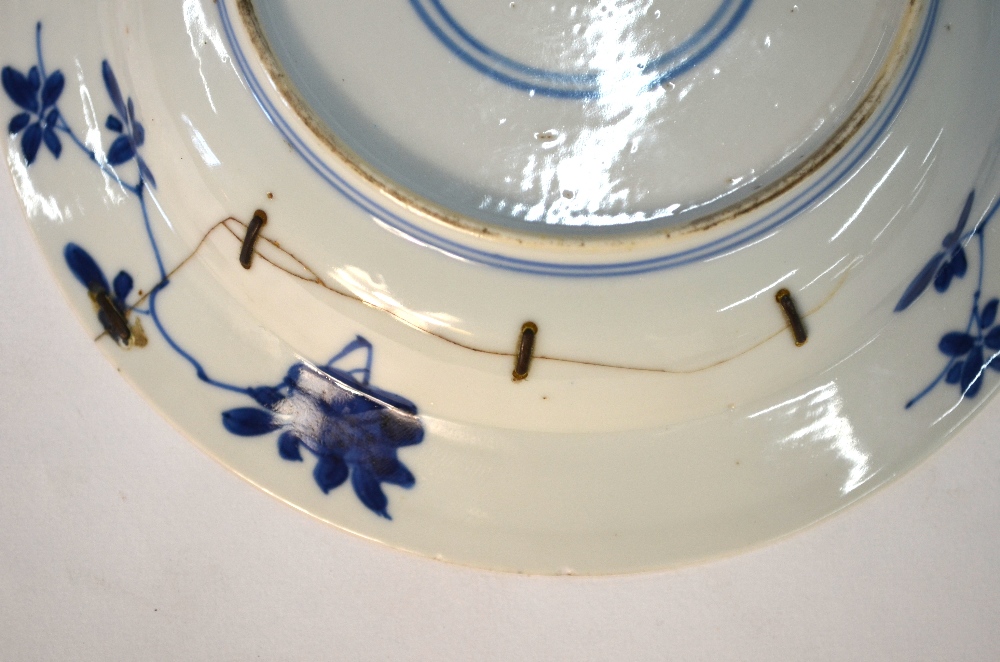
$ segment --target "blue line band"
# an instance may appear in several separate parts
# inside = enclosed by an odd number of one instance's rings
[[[448,11],[440,0],[409,0],[414,11],[434,37],[464,63],[497,82],[510,87],[546,96],[567,99],[593,99],[602,96],[601,72],[570,74],[555,72],[527,65],[510,58],[483,43],[467,31]],[[708,58],[735,30],[747,13],[754,0],[728,0],[724,0],[704,25],[673,49],[654,58],[634,75],[650,80],[635,89],[651,89],[687,72]]]

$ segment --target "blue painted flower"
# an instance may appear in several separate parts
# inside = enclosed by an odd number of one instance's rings
[[[138,151],[145,141],[144,126],[136,120],[135,108],[131,96],[125,101],[116,77],[109,63],[105,60],[102,64],[102,74],[106,88],[114,106],[117,114],[110,114],[105,123],[106,128],[120,134],[112,143],[107,154],[108,165],[115,166],[123,164],[135,158],[142,179],[154,187],[156,183],[152,173]]]
[[[303,461],[303,447],[318,459],[312,476],[326,494],[350,478],[354,491],[363,504],[378,515],[391,519],[387,511],[388,500],[380,484],[387,483],[409,488],[415,484],[414,476],[397,457],[398,448],[421,443],[424,433],[415,405],[401,396],[373,387],[368,383],[371,359],[371,344],[360,336],[325,366],[297,363],[290,368],[282,384],[276,387],[261,387],[246,390],[263,408],[238,408],[223,412],[222,421],[226,429],[240,436],[256,436],[282,430],[277,442],[280,457],[290,461]],[[363,370],[346,371],[333,367],[334,363],[357,349],[368,351],[368,363]],[[360,381],[354,376],[357,372],[363,373]]]
[[[968,320],[964,331],[952,331],[943,335],[938,344],[939,351],[949,358],[942,371],[919,393],[905,405],[908,410],[943,382],[958,386],[962,397],[975,398],[983,386],[986,367],[1000,372],[1000,325],[996,325],[1000,299],[994,298],[980,306],[985,270],[985,229],[1000,209],[1000,201],[996,201],[980,219],[972,231],[965,232],[974,199],[974,190],[969,193],[955,228],[942,241],[942,249],[930,260],[908,287],[896,307],[896,312],[903,310],[913,303],[933,281],[938,292],[946,292],[953,278],[963,278],[967,271],[968,265],[964,244],[969,242],[978,247],[978,276]]]
[[[963,244],[963,233],[969,219],[975,195],[974,189],[969,194],[954,230],[948,233],[942,240],[942,249],[933,256],[908,286],[895,308],[895,312],[901,312],[911,305],[927,288],[932,281],[936,290],[940,293],[947,292],[953,278],[961,279],[966,275],[968,266],[967,256]]]
[[[945,376],[946,384],[957,384],[964,395],[971,398],[977,396],[983,381],[982,376],[986,367],[1000,372],[1000,361],[996,360],[1000,353],[1000,325],[995,327],[1000,299],[993,299],[975,314],[976,332],[953,331],[944,335],[939,342],[939,350],[952,359]]]
[[[43,142],[56,159],[60,157],[62,145],[56,131],[60,113],[55,106],[64,88],[65,82],[63,74],[58,70],[44,77],[37,66],[32,66],[27,75],[9,66],[5,66],[0,74],[5,92],[23,111],[13,117],[8,126],[8,131],[12,136],[21,133],[21,148],[28,165],[33,163]]]
[[[126,300],[133,287],[133,278],[124,270],[118,272],[110,287],[101,268],[87,251],[75,243],[68,243],[64,250],[64,256],[70,270],[81,284],[85,286],[95,306],[98,318],[104,328],[115,340],[124,345],[145,345],[145,337],[141,334],[141,329],[128,324]]]

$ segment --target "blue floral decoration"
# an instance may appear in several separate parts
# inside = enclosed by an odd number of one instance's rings
[[[944,380],[949,384],[957,384],[964,395],[971,398],[977,395],[983,382],[982,376],[985,368],[989,367],[996,371],[1000,371],[1000,361],[995,360],[1000,350],[1000,326],[994,326],[997,316],[997,311],[1000,300],[993,298],[980,310],[976,304],[973,311],[974,321],[972,332],[964,331],[952,331],[944,335],[939,342],[939,350],[945,355],[951,358]]]
[[[931,258],[908,286],[895,308],[895,312],[901,312],[910,306],[927,288],[932,281],[938,293],[946,293],[954,277],[960,279],[966,275],[968,263],[963,241],[967,241],[969,237],[962,235],[969,219],[976,193],[972,191],[968,195],[954,230],[948,233],[942,241],[942,249]]]
[[[156,184],[154,176],[137,150],[145,143],[145,131],[143,125],[136,120],[135,106],[131,97],[125,101],[116,77],[109,63],[105,60],[102,64],[102,77],[117,114],[109,114],[105,123],[106,128],[120,134],[112,143],[107,153],[108,164],[112,166],[121,165],[135,158],[142,179],[155,188]]]
[[[227,410],[222,416],[223,425],[232,433],[243,436],[259,436],[282,430],[277,442],[279,456],[290,461],[303,461],[302,448],[318,458],[312,474],[318,486],[327,494],[350,478],[355,494],[365,506],[380,516],[391,519],[387,511],[388,500],[380,484],[387,483],[410,489],[415,483],[414,476],[397,457],[398,448],[419,444],[423,438],[424,432],[414,404],[401,396],[376,388],[369,383],[372,347],[368,341],[359,336],[323,367],[300,362],[293,365],[280,385],[252,388],[247,390],[260,406]],[[347,371],[334,367],[335,363],[357,350],[364,350],[367,354],[366,366],[359,370]],[[360,381],[354,373],[362,373]]]
[[[144,347],[148,342],[139,320],[131,321],[132,307],[127,304],[128,297],[132,291],[134,282],[132,276],[124,270],[119,271],[110,285],[103,271],[95,260],[85,249],[74,243],[68,243],[64,250],[64,257],[68,267],[76,278],[87,290],[96,312],[98,319],[106,332],[119,344],[126,347]]]
[[[396,456],[399,448],[421,443],[425,434],[415,406],[410,400],[370,385],[373,346],[365,338],[357,337],[323,367],[297,362],[278,386],[244,387],[211,377],[203,364],[174,338],[158,313],[157,300],[171,283],[151,223],[145,193],[147,185],[156,187],[154,176],[139,151],[145,141],[145,127],[138,121],[134,99],[125,96],[109,62],[102,61],[102,78],[114,111],[108,115],[104,127],[117,135],[103,157],[78,138],[56,107],[66,82],[59,70],[46,75],[42,59],[41,22],[36,27],[37,64],[25,74],[7,65],[2,71],[2,84],[8,96],[21,110],[8,124],[10,134],[21,134],[21,147],[28,165],[35,161],[42,143],[58,159],[63,147],[57,132],[69,138],[87,157],[136,199],[160,281],[145,294],[145,309],[127,303],[135,282],[126,270],[120,270],[111,282],[89,252],[72,241],[65,246],[63,255],[70,272],[85,287],[106,332],[123,346],[143,346],[147,342],[137,315],[149,318],[169,347],[193,368],[198,379],[209,386],[250,397],[260,406],[232,409],[222,414],[222,424],[228,431],[241,436],[258,436],[281,430],[278,440],[279,456],[290,461],[303,461],[303,448],[318,459],[312,476],[326,494],[350,479],[355,493],[366,507],[389,520],[388,500],[381,486],[386,483],[410,489],[415,483],[414,476]],[[363,367],[349,371],[335,366],[360,350],[367,355]],[[139,177],[134,183],[125,181],[115,167],[135,160]]]
[[[1000,299],[993,298],[981,304],[985,265],[985,250],[984,231],[1000,206],[1000,200],[991,207],[974,229],[966,231],[975,198],[974,189],[968,195],[955,227],[942,241],[942,249],[931,258],[906,288],[895,309],[897,313],[907,309],[926,291],[933,281],[935,291],[943,294],[947,292],[954,279],[963,279],[968,270],[967,245],[973,241],[978,248],[979,259],[978,279],[967,324],[964,330],[953,330],[944,334],[938,343],[938,350],[948,359],[944,368],[930,384],[905,405],[909,409],[942,382],[957,386],[962,397],[975,398],[983,387],[987,367],[1000,372],[1000,326],[996,325]]]
[[[13,116],[8,125],[8,132],[12,135],[21,134],[21,148],[28,165],[33,164],[43,142],[54,157],[58,159],[62,151],[61,141],[56,132],[60,116],[56,105],[65,85],[65,79],[61,71],[57,70],[46,76],[41,66],[32,66],[26,75],[10,66],[5,66],[0,73],[3,87],[8,96],[23,111]]]

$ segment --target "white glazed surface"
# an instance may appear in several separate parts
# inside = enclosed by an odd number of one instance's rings
[[[500,569],[542,572],[614,572],[662,567],[731,551],[797,529],[843,506],[919,460],[968,417],[996,386],[993,373],[975,402],[957,402],[956,388],[942,386],[909,411],[903,405],[945,365],[935,346],[967,313],[974,271],[944,299],[932,292],[901,316],[891,312],[900,295],[952,227],[970,187],[980,191],[974,213],[980,219],[997,195],[992,157],[997,123],[990,86],[976,85],[987,74],[973,55],[976,38],[993,45],[989,8],[942,5],[932,49],[904,110],[859,172],[803,219],[783,225],[772,240],[711,263],[629,277],[572,281],[518,274],[456,260],[398,238],[342,202],[329,222],[334,197],[285,146],[237,79],[212,7],[189,1],[182,7],[136,5],[97,12],[82,6],[45,15],[44,49],[49,68],[60,67],[107,112],[97,62],[107,56],[147,125],[145,157],[159,180],[154,218],[165,263],[174,267],[200,246],[164,291],[160,314],[215,374],[240,384],[273,384],[301,356],[322,364],[355,335],[362,332],[377,348],[373,383],[417,401],[427,433],[424,441],[399,453],[418,481],[411,492],[387,487],[393,522],[379,519],[359,504],[347,485],[324,496],[304,466],[278,459],[272,439],[239,439],[221,429],[220,412],[252,402],[202,385],[150,328],[150,346],[124,353],[104,338],[114,361],[170,418],[229,466],[266,489],[345,528],[425,555]],[[78,153],[24,167],[14,140],[7,158],[39,239],[68,293],[98,332],[86,295],[61,261],[67,241],[84,244],[109,271],[128,266],[139,288],[156,284],[155,264],[125,259],[149,253],[134,205]],[[306,286],[274,268],[242,272],[234,258],[240,240],[215,226],[230,215],[248,219],[253,208],[265,207],[272,220],[265,231],[332,287]],[[508,354],[525,317],[540,323],[539,357],[527,383],[510,384],[510,357],[470,352],[453,342]],[[782,283],[796,294],[812,332],[806,348],[797,351],[786,336],[772,293]],[[4,58],[24,71],[32,63],[34,19],[21,11],[11,18]],[[88,45],[59,39],[59,22],[97,21],[106,32],[87,32]],[[88,119],[65,104],[60,108],[71,123],[86,127]],[[395,318],[336,293],[335,289],[392,311]],[[544,360],[546,356],[621,366],[612,368]],[[960,91],[940,94],[943,79]],[[162,53],[185,54],[182,66]],[[975,37],[948,41],[959,30]]]
[[[9,313],[0,319],[0,439],[17,441],[0,444],[0,514],[1,658],[15,660],[164,660],[326,659],[333,655],[349,659],[482,660],[699,660],[990,659],[1000,643],[995,621],[999,582],[1000,454],[995,431],[1000,422],[998,399],[933,457],[887,489],[815,527],[756,551],[679,570],[608,578],[557,578],[490,573],[427,560],[334,531],[234,477],[179,434],[115,371],[81,329],[33,241],[10,182],[0,180],[0,219],[0,244],[0,307]]]

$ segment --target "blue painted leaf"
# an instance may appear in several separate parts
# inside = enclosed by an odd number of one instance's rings
[[[117,111],[119,116],[123,118],[126,117],[126,110],[125,105],[117,79],[108,61],[104,60],[102,63],[102,74],[106,88],[114,106]]]
[[[78,245],[69,242],[64,249],[64,257],[70,270],[79,281],[90,291],[109,291],[108,284],[103,272],[88,252]]]
[[[961,361],[956,361],[949,369],[946,375],[946,383],[951,384],[957,384],[960,382],[964,363]]]
[[[992,326],[996,320],[998,309],[1000,306],[1000,299],[994,298],[987,303],[980,316],[981,327],[986,328]]]
[[[328,493],[345,482],[348,476],[348,467],[342,458],[336,455],[320,456],[313,473],[314,478],[318,486],[322,489],[324,493]]]
[[[894,310],[896,312],[901,312],[910,306],[926,289],[933,279],[938,268],[946,254],[943,252],[939,252],[931,258],[909,285],[898,302]]]
[[[415,479],[411,472],[397,458],[380,458],[378,462],[373,463],[373,470],[375,474],[380,481],[385,482],[407,488],[411,488],[415,483]]]
[[[994,350],[1000,350],[1000,327],[995,327],[988,332],[985,337],[984,342],[987,347]]]
[[[32,164],[36,157],[41,144],[43,131],[39,123],[29,125],[22,135],[21,143],[23,152],[28,165]]]
[[[940,293],[946,292],[950,285],[953,275],[952,263],[949,259],[941,265],[934,280],[934,288]]]
[[[257,402],[264,407],[271,408],[285,397],[278,388],[268,386],[262,387],[255,387],[248,389],[248,394]]]
[[[105,124],[106,128],[115,132],[120,133],[125,129],[121,121],[117,117],[113,115],[109,115],[106,120]]]
[[[132,131],[134,142],[136,147],[140,147],[144,144],[145,138],[145,134],[144,129],[141,123],[135,122],[132,127]]]
[[[129,97],[127,103],[127,116],[129,124],[135,124],[135,111],[133,101],[131,97]]]
[[[56,159],[60,157],[62,149],[62,145],[60,140],[53,128],[49,127],[43,130],[43,140],[46,146]]]
[[[397,448],[418,444],[423,440],[424,432],[422,425],[417,417],[397,410],[388,409],[383,411],[379,421],[380,441],[390,447]]]
[[[303,461],[300,449],[301,441],[293,432],[286,431],[278,438],[278,448],[279,454],[283,459],[291,461]]]
[[[108,164],[114,166],[122,164],[133,158],[134,154],[133,148],[128,136],[122,135],[115,139],[110,148],[107,155]]]
[[[983,381],[982,377],[982,373],[984,366],[984,358],[981,346],[976,346],[970,352],[963,369],[960,386],[962,391],[967,397],[972,398],[976,397],[981,387]]]
[[[33,94],[37,93],[41,84],[41,79],[39,70],[37,66],[33,66],[29,71],[28,76],[28,81]]]
[[[54,128],[60,116],[59,110],[54,108],[48,114],[45,120],[45,126]]]
[[[947,249],[958,243],[970,216],[971,211],[975,196],[974,188],[968,195],[957,223],[955,230],[947,234],[942,242],[942,246]]]
[[[11,67],[5,66],[0,74],[0,78],[4,89],[12,101],[23,109],[36,113],[39,109],[37,97],[37,87],[33,88],[29,80],[25,75]]]
[[[143,180],[154,188],[156,188],[156,181],[152,173],[149,169],[146,163],[142,157],[136,154],[136,160]]]
[[[113,284],[114,293],[119,302],[123,305],[125,304],[127,298],[133,287],[133,278],[125,271],[123,270],[118,273],[114,279]]]
[[[223,424],[228,431],[239,436],[257,436],[269,433],[279,428],[279,424],[270,412],[255,408],[238,408],[226,411],[222,414]]]
[[[963,278],[966,274],[968,265],[966,253],[963,246],[960,244],[955,247],[950,260],[953,273],[956,278]]]
[[[382,490],[378,480],[369,472],[356,466],[351,476],[352,485],[356,494],[364,505],[377,514],[387,519],[391,519],[386,510],[388,502],[387,498]]]
[[[975,341],[973,337],[969,334],[961,332],[951,332],[942,337],[939,343],[939,348],[942,353],[949,356],[961,356],[969,352],[973,347]]]
[[[14,116],[10,122],[8,128],[8,133],[12,135],[19,133],[22,130],[31,122],[31,115],[26,112]]]
[[[42,89],[42,105],[44,109],[55,104],[60,96],[64,88],[65,80],[61,71],[57,70],[48,76]]]

